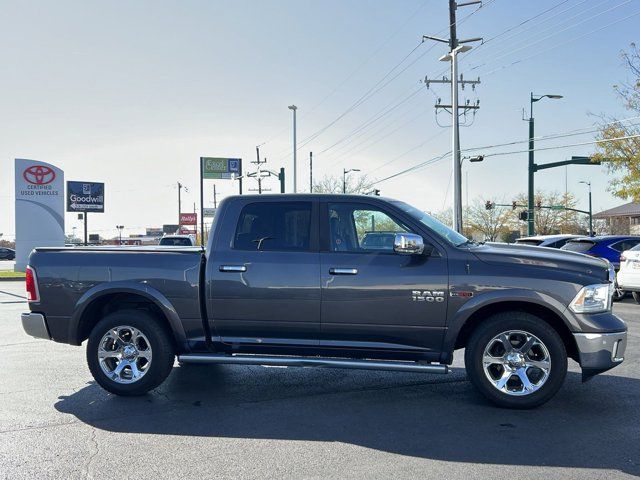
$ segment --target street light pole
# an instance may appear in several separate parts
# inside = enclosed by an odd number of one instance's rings
[[[343,186],[342,193],[345,194],[346,194],[346,175],[351,172],[358,172],[361,170],[359,169],[343,169]]]
[[[124,225],[117,225],[116,228],[118,229],[119,233],[119,245],[122,246],[122,231],[124,227]]]
[[[297,194],[297,144],[296,119],[297,105],[292,105],[287,108],[293,111],[293,192]]]
[[[591,182],[589,181],[581,181],[578,183],[585,184],[588,186],[588,190],[589,210],[588,208],[589,214],[589,232],[588,236],[593,236],[592,214],[592,195]]]
[[[528,235],[535,235],[534,210],[534,199],[535,193],[534,176],[535,172],[534,141],[534,130],[533,103],[537,102],[544,98],[559,99],[564,97],[561,95],[548,94],[535,96],[531,91],[530,98],[530,116],[528,120],[529,124],[529,136],[528,159],[528,203],[527,207],[528,213],[527,219],[528,225]]]

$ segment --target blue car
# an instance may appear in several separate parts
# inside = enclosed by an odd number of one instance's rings
[[[640,243],[640,236],[620,235],[606,235],[608,236],[584,237],[579,237],[568,241],[561,249],[581,253],[600,258],[604,258],[613,264],[617,271],[620,265],[620,256],[623,251],[629,250]]]
[[[592,256],[606,259],[614,265],[616,272],[620,267],[620,257],[623,251],[629,250],[635,246],[640,244],[640,236],[620,235],[605,235],[607,236],[585,237],[581,237],[569,240],[561,249],[582,253]],[[614,295],[614,300],[618,300],[624,297],[625,293],[616,286],[616,291]]]

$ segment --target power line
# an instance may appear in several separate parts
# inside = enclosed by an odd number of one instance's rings
[[[583,142],[571,144],[555,146],[537,148],[514,151],[504,152],[491,153],[483,155],[485,158],[493,156],[498,156],[514,154],[521,153],[527,153],[531,151],[543,151],[547,150],[560,149],[572,147],[589,145],[612,142],[613,141],[625,140],[637,138],[640,138],[640,134],[639,134],[610,138],[601,140],[597,140],[588,142]]]
[[[480,48],[507,33],[537,18],[551,10],[565,3],[566,0],[546,10],[525,20],[516,26],[509,28],[498,34],[484,41],[482,45],[478,46],[473,53],[474,58]],[[581,11],[577,14],[550,27],[545,28],[541,31],[536,31],[535,35],[515,40],[515,45],[528,42],[539,37],[540,33],[556,28],[566,22],[581,15],[590,10],[610,1],[606,0],[605,1],[593,7]],[[525,33],[533,29],[540,28],[540,23],[537,22],[525,29],[508,36],[502,39],[502,46],[514,37],[520,37]],[[556,13],[545,19],[543,25],[547,23],[551,20],[568,12],[585,3],[590,0],[583,0],[578,3]],[[508,43],[508,47],[498,51],[498,54],[506,51],[513,46],[513,43]],[[473,65],[470,70],[474,70],[486,64],[486,63]],[[488,58],[488,55],[480,55],[480,62],[484,58]]]
[[[370,54],[337,85],[325,96],[309,110],[305,111],[302,116],[303,118],[312,113],[320,106],[336,93],[343,86],[365,65],[373,58],[408,24],[426,5],[431,0],[426,0],[406,18],[391,35],[390,35]],[[289,130],[289,127],[285,127],[277,133],[265,140],[259,145],[263,145],[272,141],[280,136]]]
[[[421,42],[390,70],[373,86],[344,112],[326,126],[315,132],[301,142],[298,148],[298,150],[312,141],[319,136],[345,116],[385,87],[408,69],[429,52],[436,45],[433,45],[415,59],[404,68],[382,85],[377,87],[416,51],[424,42]],[[467,20],[483,8],[482,5],[461,20],[450,23],[449,28],[461,23]],[[490,0],[483,6],[485,8],[496,0]],[[437,35],[446,30],[442,29]],[[289,154],[284,158],[288,158]]]
[[[559,46],[571,43],[587,36],[598,32],[636,16],[640,15],[640,10],[634,13],[609,23],[603,26],[576,37],[555,45],[545,50],[541,51],[529,56],[498,67],[483,74],[484,75],[490,75],[502,70],[523,62],[539,55],[555,49]]]
[[[597,144],[629,139],[640,138],[640,134],[637,134],[601,140],[597,140],[589,142],[585,142],[563,145],[522,150],[506,152],[491,153],[484,155],[485,158],[493,156],[512,155],[512,154],[525,153],[532,151],[540,151],[560,149],[581,146]],[[448,152],[437,156],[396,173],[370,183],[373,185],[386,181],[411,172],[435,163],[445,158],[452,152]]]

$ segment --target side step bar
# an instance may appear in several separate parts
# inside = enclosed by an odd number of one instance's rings
[[[374,370],[434,373],[444,374],[448,373],[448,365],[401,361],[388,361],[330,358],[316,357],[298,357],[276,356],[248,355],[195,354],[184,354],[178,356],[178,361],[182,363],[236,364],[249,365],[306,367],[316,367]]]

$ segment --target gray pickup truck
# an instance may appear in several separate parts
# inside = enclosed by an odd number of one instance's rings
[[[180,364],[203,363],[353,368],[436,373],[446,373],[456,350],[464,348],[468,378],[490,401],[509,408],[530,408],[546,402],[558,391],[566,375],[568,356],[580,363],[585,380],[622,362],[626,344],[626,324],[611,311],[614,272],[608,262],[575,253],[537,247],[474,243],[421,211],[402,202],[378,197],[342,195],[264,195],[229,197],[220,203],[206,248],[37,248],[30,256],[26,282],[30,311],[22,315],[23,330],[33,336],[78,346],[87,339],[87,362],[96,382],[118,395],[140,395],[158,386],[172,370],[176,356]]]

